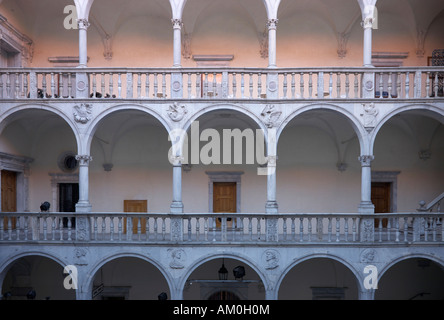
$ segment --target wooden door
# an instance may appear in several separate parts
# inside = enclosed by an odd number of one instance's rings
[[[391,203],[390,199],[391,197],[390,193],[391,185],[390,183],[379,182],[377,183],[372,183],[371,192],[371,200],[375,207],[375,213],[389,213],[391,210]],[[387,227],[387,219],[382,219],[383,227]],[[379,219],[375,219],[375,228],[379,227]]]
[[[236,213],[237,211],[236,186],[236,182],[214,182],[213,187],[213,212]],[[232,218],[227,218],[228,226],[232,226]],[[220,227],[221,223],[221,219],[217,219],[216,223],[216,227]]]
[[[17,212],[17,176],[16,172],[9,171],[5,170],[1,170],[1,212]],[[16,218],[12,218],[12,228],[15,228],[16,222]],[[7,219],[5,216],[4,221],[4,227],[6,230],[8,223]]]
[[[59,186],[59,209],[58,207],[59,212],[76,212],[76,205],[79,200],[79,183],[60,183]],[[68,227],[68,218],[64,216],[63,221],[63,227]],[[70,217],[71,224],[71,228],[75,228],[75,217]]]
[[[147,213],[147,200],[124,200],[124,212],[131,213]],[[132,226],[133,234],[137,234],[137,227],[139,222],[139,218],[133,218],[132,221]],[[146,231],[146,218],[140,218],[141,229],[141,233],[145,233]],[[126,231],[127,221],[125,217],[124,222],[124,231],[126,234]]]

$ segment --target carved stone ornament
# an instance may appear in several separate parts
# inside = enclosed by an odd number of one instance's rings
[[[374,103],[365,103],[361,105],[363,105],[364,113],[363,112],[364,127],[368,130],[366,131],[370,131],[375,127],[376,123],[376,119],[379,112],[377,108]]]
[[[374,239],[374,220],[366,219],[367,220],[363,220],[362,227],[362,237],[361,241],[366,242],[372,242]]]
[[[79,29],[83,29],[87,30],[90,25],[89,21],[86,19],[79,19],[78,18],[77,23]]]
[[[267,105],[263,110],[261,114],[263,118],[264,124],[269,128],[277,127],[278,121],[282,113],[278,108],[273,105]]]
[[[278,251],[270,249],[264,252],[262,256],[262,261],[266,270],[272,270],[278,268],[279,266],[280,255]]]
[[[371,161],[375,160],[374,159],[374,156],[370,155],[362,155],[364,156],[359,156],[358,159],[361,163],[361,166],[364,167],[370,167],[371,165]]]
[[[362,251],[360,257],[360,262],[365,263],[370,263],[377,262],[377,255],[376,250],[372,249],[366,249]]]
[[[88,249],[86,248],[76,248],[74,251],[74,257],[75,265],[88,265],[87,254],[88,256]]]
[[[93,107],[89,104],[82,103],[82,104],[74,106],[73,108],[73,112],[74,120],[79,123],[84,124],[85,124],[91,120],[92,108]]]
[[[87,224],[85,218],[77,218],[76,221],[76,234],[77,240],[81,241],[85,241],[88,240],[87,233]]]
[[[177,122],[181,121],[188,112],[187,108],[183,105],[178,105],[176,102],[172,105],[170,105],[168,111],[167,110],[168,115],[172,121]]]
[[[174,269],[182,269],[185,267],[186,255],[185,251],[182,249],[175,249],[170,251],[170,258],[171,260],[169,266]]]

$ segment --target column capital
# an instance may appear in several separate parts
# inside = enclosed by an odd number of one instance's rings
[[[361,24],[364,29],[371,28],[369,29],[373,28],[374,19],[373,16],[368,16],[370,17],[366,17],[361,23]]]
[[[369,167],[371,166],[371,162],[374,160],[374,156],[372,155],[362,155],[358,157],[358,159],[361,163],[361,166],[364,167]]]
[[[77,19],[77,24],[79,29],[86,30],[87,30],[90,25],[89,21],[85,18],[81,19]]]
[[[169,158],[170,163],[174,166],[181,166],[183,161],[184,161],[184,157],[183,157],[179,155],[171,155]]]
[[[172,22],[173,29],[178,29],[180,30],[183,25],[183,23],[182,19],[177,19],[177,18],[175,19],[171,19],[171,24]]]
[[[273,29],[275,30],[276,28],[278,23],[278,19],[268,19],[266,26],[267,26],[269,30]]]
[[[88,155],[77,155],[76,154],[75,159],[80,162],[79,163],[80,166],[88,166],[90,161],[92,161],[92,157]]]

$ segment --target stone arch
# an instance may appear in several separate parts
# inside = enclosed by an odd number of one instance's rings
[[[186,282],[193,272],[198,268],[208,262],[217,259],[223,259],[221,258],[237,260],[246,264],[255,271],[263,283],[265,288],[269,288],[269,283],[267,277],[263,274],[261,269],[258,268],[254,260],[249,257],[237,253],[231,252],[225,252],[221,253],[209,254],[200,258],[189,265],[178,282],[178,289],[183,291],[184,287],[185,289]]]
[[[278,128],[277,133],[277,145],[279,145],[279,139],[281,134],[284,130],[290,121],[296,117],[306,112],[314,110],[320,110],[324,109],[333,111],[345,117],[351,125],[358,138],[360,146],[360,154],[366,154],[369,147],[368,142],[366,138],[367,134],[361,123],[353,114],[346,110],[336,105],[330,104],[312,104],[296,110],[290,113],[284,120]]]
[[[336,255],[328,254],[309,254],[294,260],[281,272],[279,277],[276,282],[276,295],[278,296],[280,289],[285,278],[293,268],[299,265],[304,262],[311,260],[320,258],[333,260],[340,263],[344,266],[350,271],[351,271],[355,278],[358,290],[359,291],[364,291],[363,284],[361,280],[361,275],[353,264],[351,264],[348,260]]]
[[[374,147],[376,139],[380,130],[390,119],[399,114],[404,112],[411,111],[420,111],[425,113],[429,113],[432,117],[435,116],[437,120],[444,124],[444,111],[438,107],[428,104],[411,104],[413,105],[402,106],[395,109],[390,112],[381,119],[376,126],[372,132],[369,138],[369,145],[370,153],[368,154],[373,154]]]
[[[89,155],[94,134],[101,123],[107,116],[113,113],[121,111],[129,111],[133,110],[140,111],[148,115],[152,116],[161,123],[168,133],[171,132],[171,127],[169,124],[159,112],[153,108],[137,104],[120,104],[107,109],[99,114],[91,123],[85,135],[87,138],[84,148],[83,152]]]
[[[68,126],[70,127],[75,138],[78,150],[82,149],[81,148],[82,142],[79,136],[79,132],[76,125],[74,123],[67,115],[56,108],[50,105],[42,104],[21,104],[23,105],[18,105],[9,109],[2,115],[0,115],[0,135],[8,123],[8,118],[16,116],[17,114],[27,110],[43,110],[48,111],[58,116],[65,121]]]
[[[125,252],[109,255],[98,261],[93,265],[85,278],[83,282],[84,287],[89,289],[87,290],[92,293],[94,279],[97,272],[104,266],[108,263],[115,260],[122,258],[134,258],[139,259],[150,264],[156,268],[163,276],[168,285],[170,292],[170,296],[174,291],[175,286],[171,275],[164,269],[162,264],[150,257],[137,253]]]

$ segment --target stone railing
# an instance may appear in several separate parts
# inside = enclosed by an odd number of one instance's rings
[[[242,99],[292,99],[296,100],[313,99],[428,99],[443,98],[443,89],[444,67],[374,68],[349,68],[336,67],[332,68],[279,68],[273,69],[261,68],[30,68],[0,68],[0,99],[69,99],[73,98],[92,99],[139,99],[143,100],[184,99],[190,100],[213,99],[235,100]]]
[[[0,243],[36,243],[64,243],[88,241],[92,243],[133,243],[154,244],[189,243],[205,245],[218,244],[256,244],[260,243],[302,245],[318,244],[329,245],[341,244],[348,245],[359,245],[363,243],[386,244],[410,244],[414,243],[443,244],[444,225],[442,224],[444,213],[423,213],[359,214],[344,213],[291,214],[272,214],[194,213],[178,215],[173,214],[133,213],[0,213]]]

